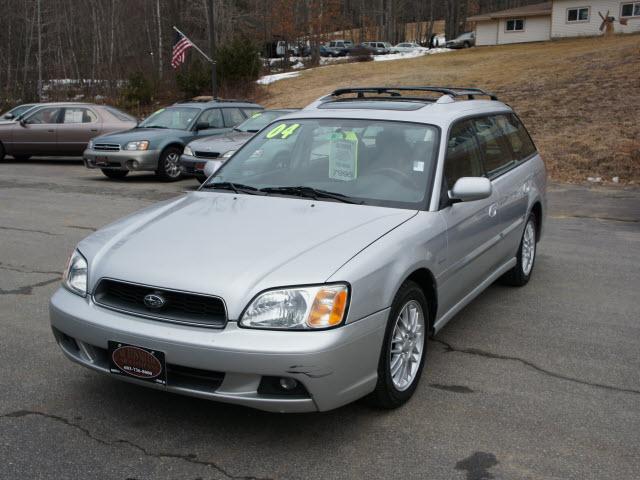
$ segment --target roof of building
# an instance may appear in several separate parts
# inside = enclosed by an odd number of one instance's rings
[[[552,11],[552,2],[543,2],[545,3],[534,4],[521,7],[476,15],[467,18],[467,21],[484,21],[503,18],[525,17],[534,16],[542,16],[551,15]]]

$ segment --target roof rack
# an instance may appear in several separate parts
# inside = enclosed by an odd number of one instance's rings
[[[223,103],[227,102],[230,103],[254,103],[250,101],[243,99],[226,99],[217,97],[207,96],[197,96],[199,97],[194,97],[190,99],[183,100],[176,102],[176,104],[189,103],[203,103],[214,102]]]
[[[493,100],[497,100],[497,96],[477,88],[452,87],[422,86],[409,87],[405,86],[400,86],[396,87],[353,87],[337,89],[321,100],[326,102],[333,99],[342,100],[335,98],[348,94],[357,94],[356,99],[367,99],[371,100],[380,99],[380,97],[374,97],[364,95],[367,94],[388,95],[392,98],[382,98],[389,99],[417,100],[424,101],[431,101],[431,99],[423,97],[407,97],[402,95],[402,92],[433,92],[448,95],[454,98],[466,97],[467,99],[472,100],[479,96],[486,96]]]

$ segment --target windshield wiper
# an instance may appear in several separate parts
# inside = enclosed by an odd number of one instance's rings
[[[168,129],[169,127],[158,125],[141,125],[137,127],[140,128],[153,128]]]
[[[236,193],[242,193],[255,195],[260,193],[260,190],[255,187],[238,183],[230,182],[226,182],[209,183],[203,184],[201,188],[206,189],[213,189],[230,190]]]
[[[281,187],[269,187],[261,188],[260,191],[267,193],[275,193],[295,195],[315,199],[324,198],[331,199],[345,203],[356,204],[361,204],[364,202],[358,202],[351,200],[345,195],[335,192],[328,191],[306,186],[285,186]]]

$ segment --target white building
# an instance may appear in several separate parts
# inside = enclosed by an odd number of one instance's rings
[[[474,16],[466,20],[476,22],[476,45],[490,45],[542,41],[556,38],[600,35],[602,20],[600,15],[614,17],[613,27],[616,33],[640,32],[640,0],[633,1],[615,0],[553,0],[553,1]]]

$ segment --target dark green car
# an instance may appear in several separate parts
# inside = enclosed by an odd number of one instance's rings
[[[123,178],[131,171],[154,171],[159,178],[166,181],[178,180],[181,176],[179,160],[185,145],[195,138],[225,133],[263,107],[254,103],[234,101],[215,100],[207,102],[188,102],[176,104],[159,110],[132,129],[97,137],[90,142],[83,155],[86,167],[93,169],[99,168],[109,178]]]

